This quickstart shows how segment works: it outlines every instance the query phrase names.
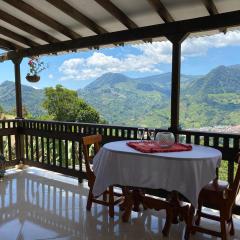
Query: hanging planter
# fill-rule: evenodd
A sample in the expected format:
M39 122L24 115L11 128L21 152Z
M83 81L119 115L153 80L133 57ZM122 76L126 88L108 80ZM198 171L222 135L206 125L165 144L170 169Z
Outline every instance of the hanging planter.
M30 82L34 83L39 81L40 79L39 73L43 71L45 68L46 70L46 66L42 60L38 57L34 56L35 57L31 57L28 63L29 68L29 72L26 77L26 79Z
M27 75L26 78L29 82L33 82L34 83L39 81L40 80L40 76L36 75Z

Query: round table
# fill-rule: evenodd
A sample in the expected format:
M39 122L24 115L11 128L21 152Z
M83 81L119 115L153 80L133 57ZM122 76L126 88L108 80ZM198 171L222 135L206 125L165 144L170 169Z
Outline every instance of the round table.
M93 163L93 170L96 177L93 189L93 193L96 197L106 190L108 186L115 185L129 186L154 189L164 189L168 191L172 191L176 190L182 194L195 206L197 205L197 201L200 190L207 184L216 177L216 168L220 166L222 155L220 151L214 148L196 145L192 145L192 151L156 153L142 153L130 147L126 143L130 141L118 141L105 144L100 150L94 158Z

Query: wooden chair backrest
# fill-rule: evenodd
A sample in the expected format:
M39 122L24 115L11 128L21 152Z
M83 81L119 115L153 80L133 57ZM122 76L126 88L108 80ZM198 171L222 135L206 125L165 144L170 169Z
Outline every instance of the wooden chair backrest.
M91 145L93 145L94 151L94 156L100 149L102 140L102 136L98 134L96 135L90 135L82 138L83 146L83 150L85 161L86 170L87 174L91 172L92 172L90 165L91 161L93 156L90 156L90 152L89 149Z
M232 206L235 202L235 200L240 188L240 154L239 152L234 160L234 162L238 164L236 173L233 184L232 185L230 189L230 201Z

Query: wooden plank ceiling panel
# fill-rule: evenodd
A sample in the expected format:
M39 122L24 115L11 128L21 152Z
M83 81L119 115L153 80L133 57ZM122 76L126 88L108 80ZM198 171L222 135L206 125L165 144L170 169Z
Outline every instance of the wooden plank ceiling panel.
M62 24L58 22L54 19L43 13L37 9L28 4L21 0L3 0L3 1L16 8L20 10L26 14L38 20L44 24L50 27L66 36L70 39L74 39L79 38L82 36L68 28Z
M35 49L24 53L26 54L38 52L45 52L63 50L64 46L68 49L72 49L71 42L76 48L86 47L90 48L112 44L118 45L126 41L151 41L151 36L155 38L166 36L163 34L174 34L180 31L191 32L213 30L215 26L219 28L222 32L226 32L226 26L233 27L229 22L238 22L238 17L235 12L231 15L226 15L229 19L221 20L221 24L215 22L217 18L209 18L211 22L211 27L205 28L200 25L203 17L207 16L214 17L225 11L227 3L232 4L236 10L240 10L240 1L232 0L184 0L180 1L170 0L134 0L130 1L126 0L119 1L115 0L43 0L39 1L33 0L0 0L0 33L6 38L2 38L1 46L10 49L21 49L21 45ZM188 26L182 26L179 22L183 23L185 19L189 19ZM164 29L164 31L154 33L151 29ZM90 11L88 8L92 6L96 6ZM96 10L96 19L92 13ZM9 29L6 24L14 27ZM52 48L48 51L46 49L47 47ZM148 33L143 32L144 28ZM199 20L199 25L195 23ZM165 30L166 26L170 30ZM14 28L20 31L14 31ZM60 47L58 43L62 43Z
M80 23L84 25L88 28L90 29L97 34L107 33L107 30L97 24L92 20L69 4L66 1L62 0L54 1L56 0L46 0L54 6Z

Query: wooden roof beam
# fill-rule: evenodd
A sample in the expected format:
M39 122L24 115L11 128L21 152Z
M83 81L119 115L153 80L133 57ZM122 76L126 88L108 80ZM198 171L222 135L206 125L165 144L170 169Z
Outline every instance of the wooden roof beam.
M54 43L58 42L58 40L45 32L44 32L21 20L7 13L0 9L0 19L16 27L41 39L49 43Z
M138 28L138 25L134 22L121 10L116 6L109 0L95 0L97 3L107 11L114 17L120 21L123 25L129 29L133 29ZM144 39L144 42L152 42L152 39ZM120 44L121 46L121 43Z
M125 26L129 29L138 28L137 24L132 21L125 13L116 6L109 0L95 0L96 2L113 16L117 19Z
M57 31L70 38L71 39L75 39L81 37L79 34L71 30L65 26L35 8L21 0L2 0L4 1L10 5L20 10L26 14L34 18Z
M202 0L202 1L208 12L210 16L213 16L219 14L219 11L218 11L216 6L214 2L212 1L214 0ZM227 32L227 28L222 28L220 29L219 30L219 31L224 33L224 34Z
M198 18L190 19L155 25L137 28L137 29L126 30L93 36L85 37L78 39L65 41L52 44L41 45L33 48L23 49L19 50L18 52L12 51L9 52L0 57L0 61L9 60L17 56L23 57L27 57L37 55L54 53L92 47L95 46L101 46L111 44L115 44L121 42L127 42L140 40L149 38L153 38L166 36L177 35L187 33L199 32L204 31L208 31L221 28L228 27L240 26L240 10L236 11L228 12L212 16L207 16Z
M97 34L107 33L107 31L103 28L97 24L92 20L77 10L68 3L63 0L47 0L48 2L69 16L85 26Z
M38 46L39 44L27 38L20 35L1 26L0 27L0 34L4 35L21 43L31 47Z
M163 21L167 23L168 22L173 22L174 20L173 18L167 9L162 3L160 0L147 0L150 4L155 10L162 19Z
M16 44L4 39L0 38L0 48L7 50L13 50L22 49L22 47Z
M214 0L202 0L206 8L211 16L218 14L219 14L218 10L217 10L216 6L213 1Z

